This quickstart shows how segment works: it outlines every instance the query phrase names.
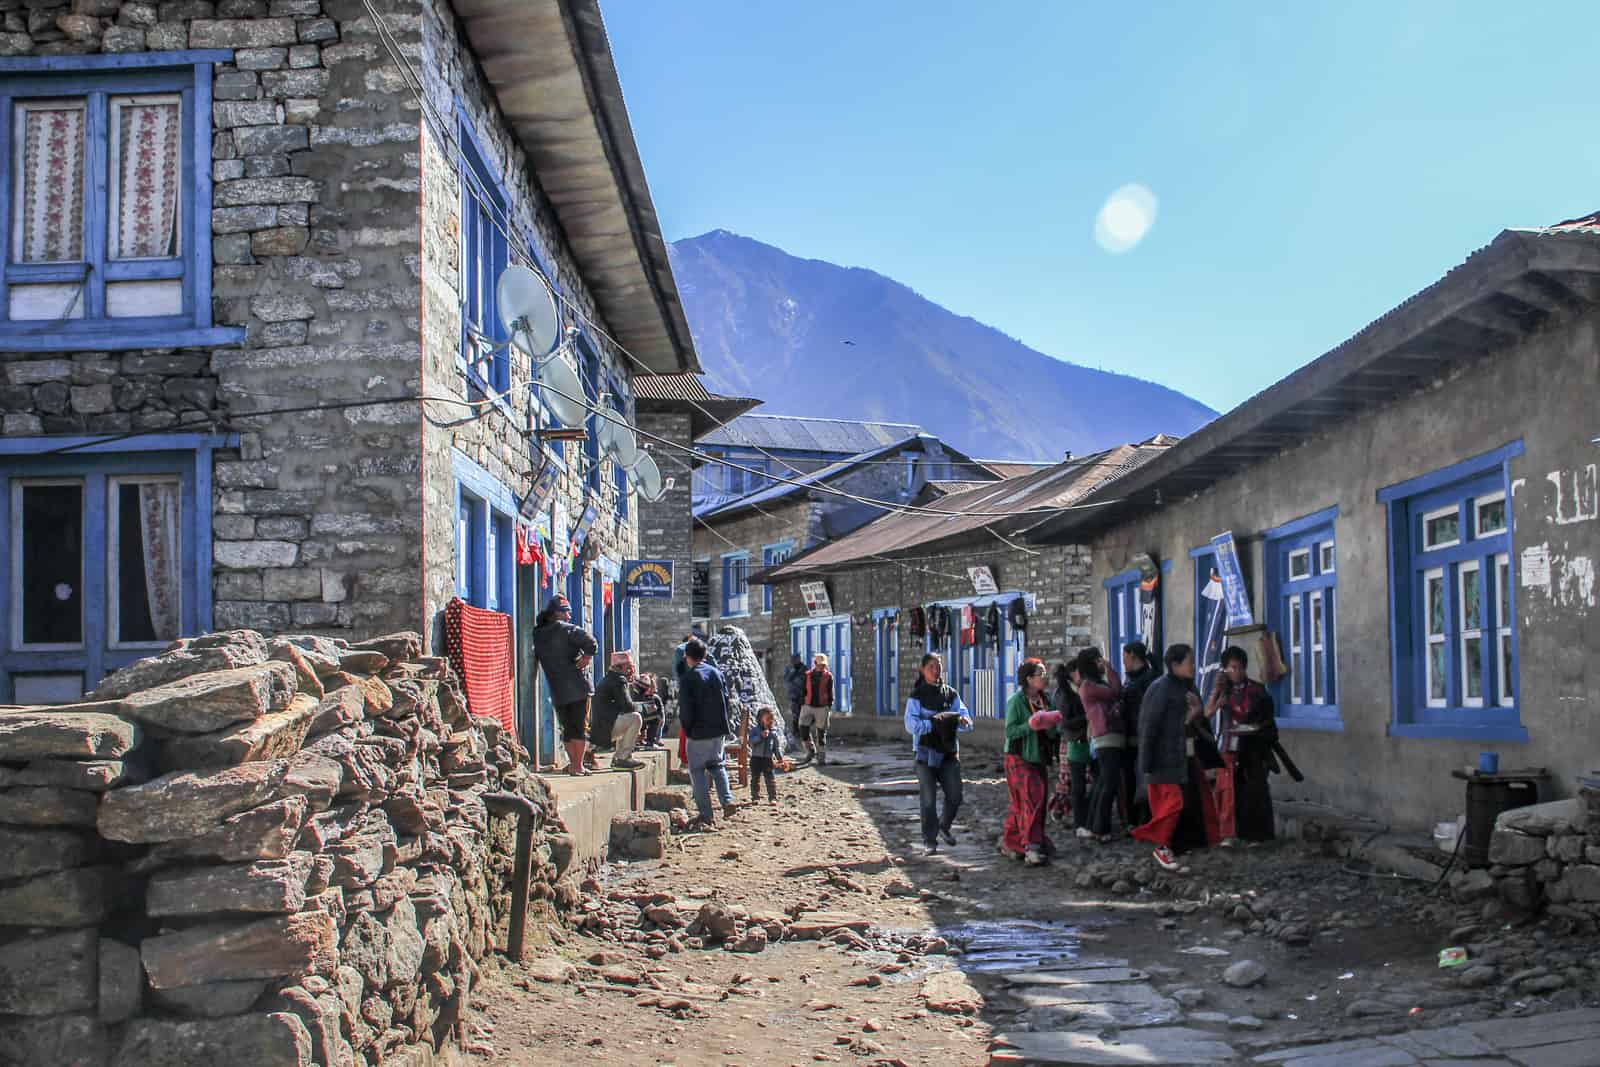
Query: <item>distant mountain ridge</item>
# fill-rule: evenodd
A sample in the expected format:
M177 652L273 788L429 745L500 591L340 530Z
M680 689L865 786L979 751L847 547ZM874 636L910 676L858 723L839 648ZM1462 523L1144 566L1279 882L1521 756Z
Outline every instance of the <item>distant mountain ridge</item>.
M1166 386L1053 359L989 326L941 307L900 283L869 270L795 257L772 246L721 229L671 244L673 270L710 389L763 400L762 413L917 423L967 454L982 458L1058 460L1066 450L1079 456L1163 432L1184 436L1216 416L1210 408Z

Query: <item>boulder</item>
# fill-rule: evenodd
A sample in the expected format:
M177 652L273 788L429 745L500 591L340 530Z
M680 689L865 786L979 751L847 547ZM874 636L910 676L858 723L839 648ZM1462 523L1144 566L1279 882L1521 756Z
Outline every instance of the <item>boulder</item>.
M8 943L0 954L0 1015L44 1016L95 1010L98 997L99 936L95 929L80 929L60 933L19 938Z
M414 631L404 631L376 637L360 642L352 642L349 646L350 650L376 652L384 656L387 660L397 662L414 660L420 657L422 649L422 639L420 634Z
M315 668L300 649L285 641L273 640L268 660L287 663L294 669L299 693L320 701L324 694L324 687Z
M13 784L20 786L38 786L55 787L93 792L103 792L126 783L140 780L124 761L118 760L41 759L29 763L14 773Z
M655 788L647 790L644 800L644 806L647 811L658 812L670 812L675 809L687 811L690 806L690 797L686 791L674 788Z
M705 937L709 941L725 942L733 939L737 932L737 918L731 910L720 904L713 902L708 902L702 905L694 923L690 928L691 933Z
M920 994L929 1010L942 1013L967 1015L976 1014L983 1009L985 1002L982 995L961 971L946 971L937 973L924 980Z
M153 916L195 916L229 912L270 913L292 913L301 910L305 902L305 888L312 861L311 854L302 852L285 859L270 859L247 863L163 871L151 878L146 891L146 911Z
M1235 988L1247 988L1261 983L1267 977L1267 969L1258 962L1251 960L1241 960L1229 966L1223 973L1222 978L1224 983Z
M229 817L218 828L199 836L155 846L151 854L158 864L184 858L208 858L229 862L284 858L291 852L309 810L307 797L297 795L284 798Z
M140 1012L144 987L144 975L138 949L124 942L102 937L99 943L98 985L98 1007L100 1020L107 1023L118 1023Z
M164 1067L214 1067L218 1064L247 1064L251 1067L309 1067L314 1063L310 1033L298 1017L285 1011L269 1014L242 1015L214 1020L181 1020L140 1019L128 1024L116 1057L116 1065L160 1064Z
M141 944L141 954L152 987L162 989L213 982L331 973L338 964L337 935L332 918L325 912L315 911L261 920L211 924L148 938Z
M1486 870L1476 869L1468 872L1453 883L1452 892L1457 902L1466 903L1492 898L1497 895L1497 888L1493 879Z
M1548 836L1554 834L1583 833L1586 822L1586 812L1583 800L1579 798L1571 798L1515 808L1501 813L1496 819L1495 830L1513 830L1536 836Z
M1545 842L1542 838L1512 830L1497 829L1491 837L1488 859L1491 864L1510 866L1522 866L1535 863L1545 858L1546 852Z
M172 733L205 734L225 729L235 723L251 721L286 707L296 690L296 675L292 666L278 661L190 676L156 687L132 693L123 700L124 714L139 722Z
M335 759L312 752L300 752L290 762L284 785L284 793L303 795L308 799L311 811L318 812L326 810L343 786L345 773L342 765Z
M119 717L121 704L96 703L46 709L20 708L0 711L0 761L17 762L45 759L116 759L132 751L139 742L140 734L137 725Z
M31 826L66 826L93 827L96 822L98 799L93 793L50 787L19 787L0 791L0 823Z
M117 867L80 867L46 874L0 888L0 919L8 924L45 928L74 928L98 924L111 910L122 886L122 870Z
M1600 901L1600 866L1587 864L1567 866L1560 880L1559 884L1565 887L1572 900L1591 903Z
M293 756L299 753L319 704L317 698L303 693L294 696L283 710L266 713L257 719L211 733L173 739L162 746L161 763L164 770L199 769L232 766L247 762Z
M308 735L317 736L362 720L365 715L365 701L360 690L352 685L325 694L319 702L308 731Z
M252 634L254 641L244 638L235 643L201 646L198 640L185 647L136 662L109 675L90 695L90 699L100 701L120 699L133 693L165 685L192 675L221 671L260 664L266 661L266 646L257 633L236 630L237 634Z
M105 796L100 809L98 826L101 836L120 841L142 843L170 841L215 830L228 817L279 798L289 766L286 760L275 760L250 763L212 773L172 772L143 784L113 791Z
M0 881L8 880L81 866L91 861L98 851L97 843L93 837L69 830L39 829L14 829L0 826Z

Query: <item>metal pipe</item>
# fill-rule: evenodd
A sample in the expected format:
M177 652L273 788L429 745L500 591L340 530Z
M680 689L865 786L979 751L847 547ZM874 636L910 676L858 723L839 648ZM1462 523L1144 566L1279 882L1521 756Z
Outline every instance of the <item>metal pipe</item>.
M512 883L512 897L506 954L514 962L522 962L531 873L531 853L534 822L537 812L531 801L520 795L502 791L483 794L482 799L487 809L494 815L518 815L518 827Z

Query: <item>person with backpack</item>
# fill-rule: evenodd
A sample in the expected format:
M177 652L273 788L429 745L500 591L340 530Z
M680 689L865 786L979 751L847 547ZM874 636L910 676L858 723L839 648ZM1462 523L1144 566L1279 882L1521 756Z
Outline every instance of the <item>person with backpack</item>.
M926 855L936 855L941 837L946 845L954 846L953 822L962 802L963 787L957 734L970 731L974 722L956 690L944 683L942 656L930 652L922 658L918 679L907 702L904 716L905 728L912 738L916 773L918 778L922 836ZM944 802L942 817L937 803L942 792Z
M834 677L828 669L828 656L820 652L814 655L812 669L805 674L805 687L799 721L801 737L807 748L809 760L820 766L826 766L827 731L834 703Z
M1044 692L1049 676L1042 661L1031 657L1018 666L1018 690L1007 700L1004 727L1005 749L1005 771L1009 800L1001 849L1008 858L1022 860L1029 866L1043 866L1054 849L1045 833L1045 814L1047 809L1049 766L1059 746L1062 713L1051 708Z

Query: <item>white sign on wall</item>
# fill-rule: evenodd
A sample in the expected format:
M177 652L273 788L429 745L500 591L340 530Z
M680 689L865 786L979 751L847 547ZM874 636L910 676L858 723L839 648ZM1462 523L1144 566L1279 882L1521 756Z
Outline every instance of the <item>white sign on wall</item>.
M970 580L977 595L994 595L998 593L998 588L989 566L975 566L967 568Z
M1526 547L1521 553L1521 585L1526 588L1548 588L1551 581L1551 571L1548 544Z
M808 614L812 618L831 616L833 612L825 582L800 582L800 589L805 601Z

